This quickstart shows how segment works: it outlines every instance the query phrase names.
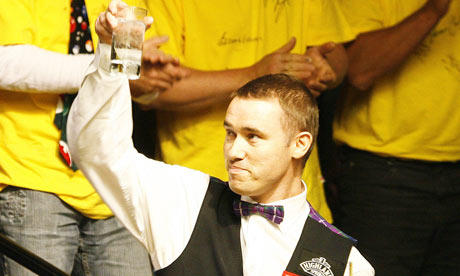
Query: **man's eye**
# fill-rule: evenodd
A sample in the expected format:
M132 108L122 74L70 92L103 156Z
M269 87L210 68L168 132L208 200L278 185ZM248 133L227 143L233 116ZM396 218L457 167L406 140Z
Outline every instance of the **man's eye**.
M248 139L253 140L259 138L259 136L255 134L248 134L247 138L248 136Z
M227 129L226 132L226 136L230 136L230 137L235 135L236 134L232 131Z

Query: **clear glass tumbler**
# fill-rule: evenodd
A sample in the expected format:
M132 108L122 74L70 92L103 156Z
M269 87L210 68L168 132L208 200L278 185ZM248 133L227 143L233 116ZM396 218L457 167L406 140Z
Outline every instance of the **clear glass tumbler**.
M142 8L131 6L127 6L117 12L116 16L118 23L113 32L112 36L111 59L110 73L113 75L119 74L123 74L127 75L128 79L137 79L140 77L140 73L142 56L142 48L146 26L143 21L145 16L147 16L147 10Z

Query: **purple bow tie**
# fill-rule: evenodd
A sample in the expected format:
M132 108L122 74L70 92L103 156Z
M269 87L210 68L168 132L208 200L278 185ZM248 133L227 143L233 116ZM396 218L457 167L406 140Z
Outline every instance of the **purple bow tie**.
M284 216L284 207L280 205L263 205L256 203L251 203L239 200L238 198L233 201L233 208L234 212L238 217L247 216L251 214L259 214L271 221L279 225L283 220Z

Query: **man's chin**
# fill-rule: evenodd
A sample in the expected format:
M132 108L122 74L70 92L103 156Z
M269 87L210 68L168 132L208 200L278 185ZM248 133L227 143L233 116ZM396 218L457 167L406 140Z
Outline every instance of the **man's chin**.
M229 186L232 191L240 195L246 195L247 193L246 189L245 188L247 184L247 182L236 179L230 179L229 182Z
M230 188L233 192L242 196L253 196L255 191L251 190L254 186L253 182L246 179L242 180L243 179L234 179L230 178L228 183Z

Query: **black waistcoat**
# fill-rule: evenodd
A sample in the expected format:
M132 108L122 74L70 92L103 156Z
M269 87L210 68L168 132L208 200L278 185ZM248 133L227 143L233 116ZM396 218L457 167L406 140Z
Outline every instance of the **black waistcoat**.
M180 256L169 266L156 272L156 276L179 276L183 275L216 276L238 276L243 275L242 256L240 238L241 219L233 214L232 200L241 197L232 192L225 183L215 178L211 178L197 221L189 242ZM300 239L286 270L298 275L342 276L344 272L353 241L334 233L324 226L313 219L307 219Z

